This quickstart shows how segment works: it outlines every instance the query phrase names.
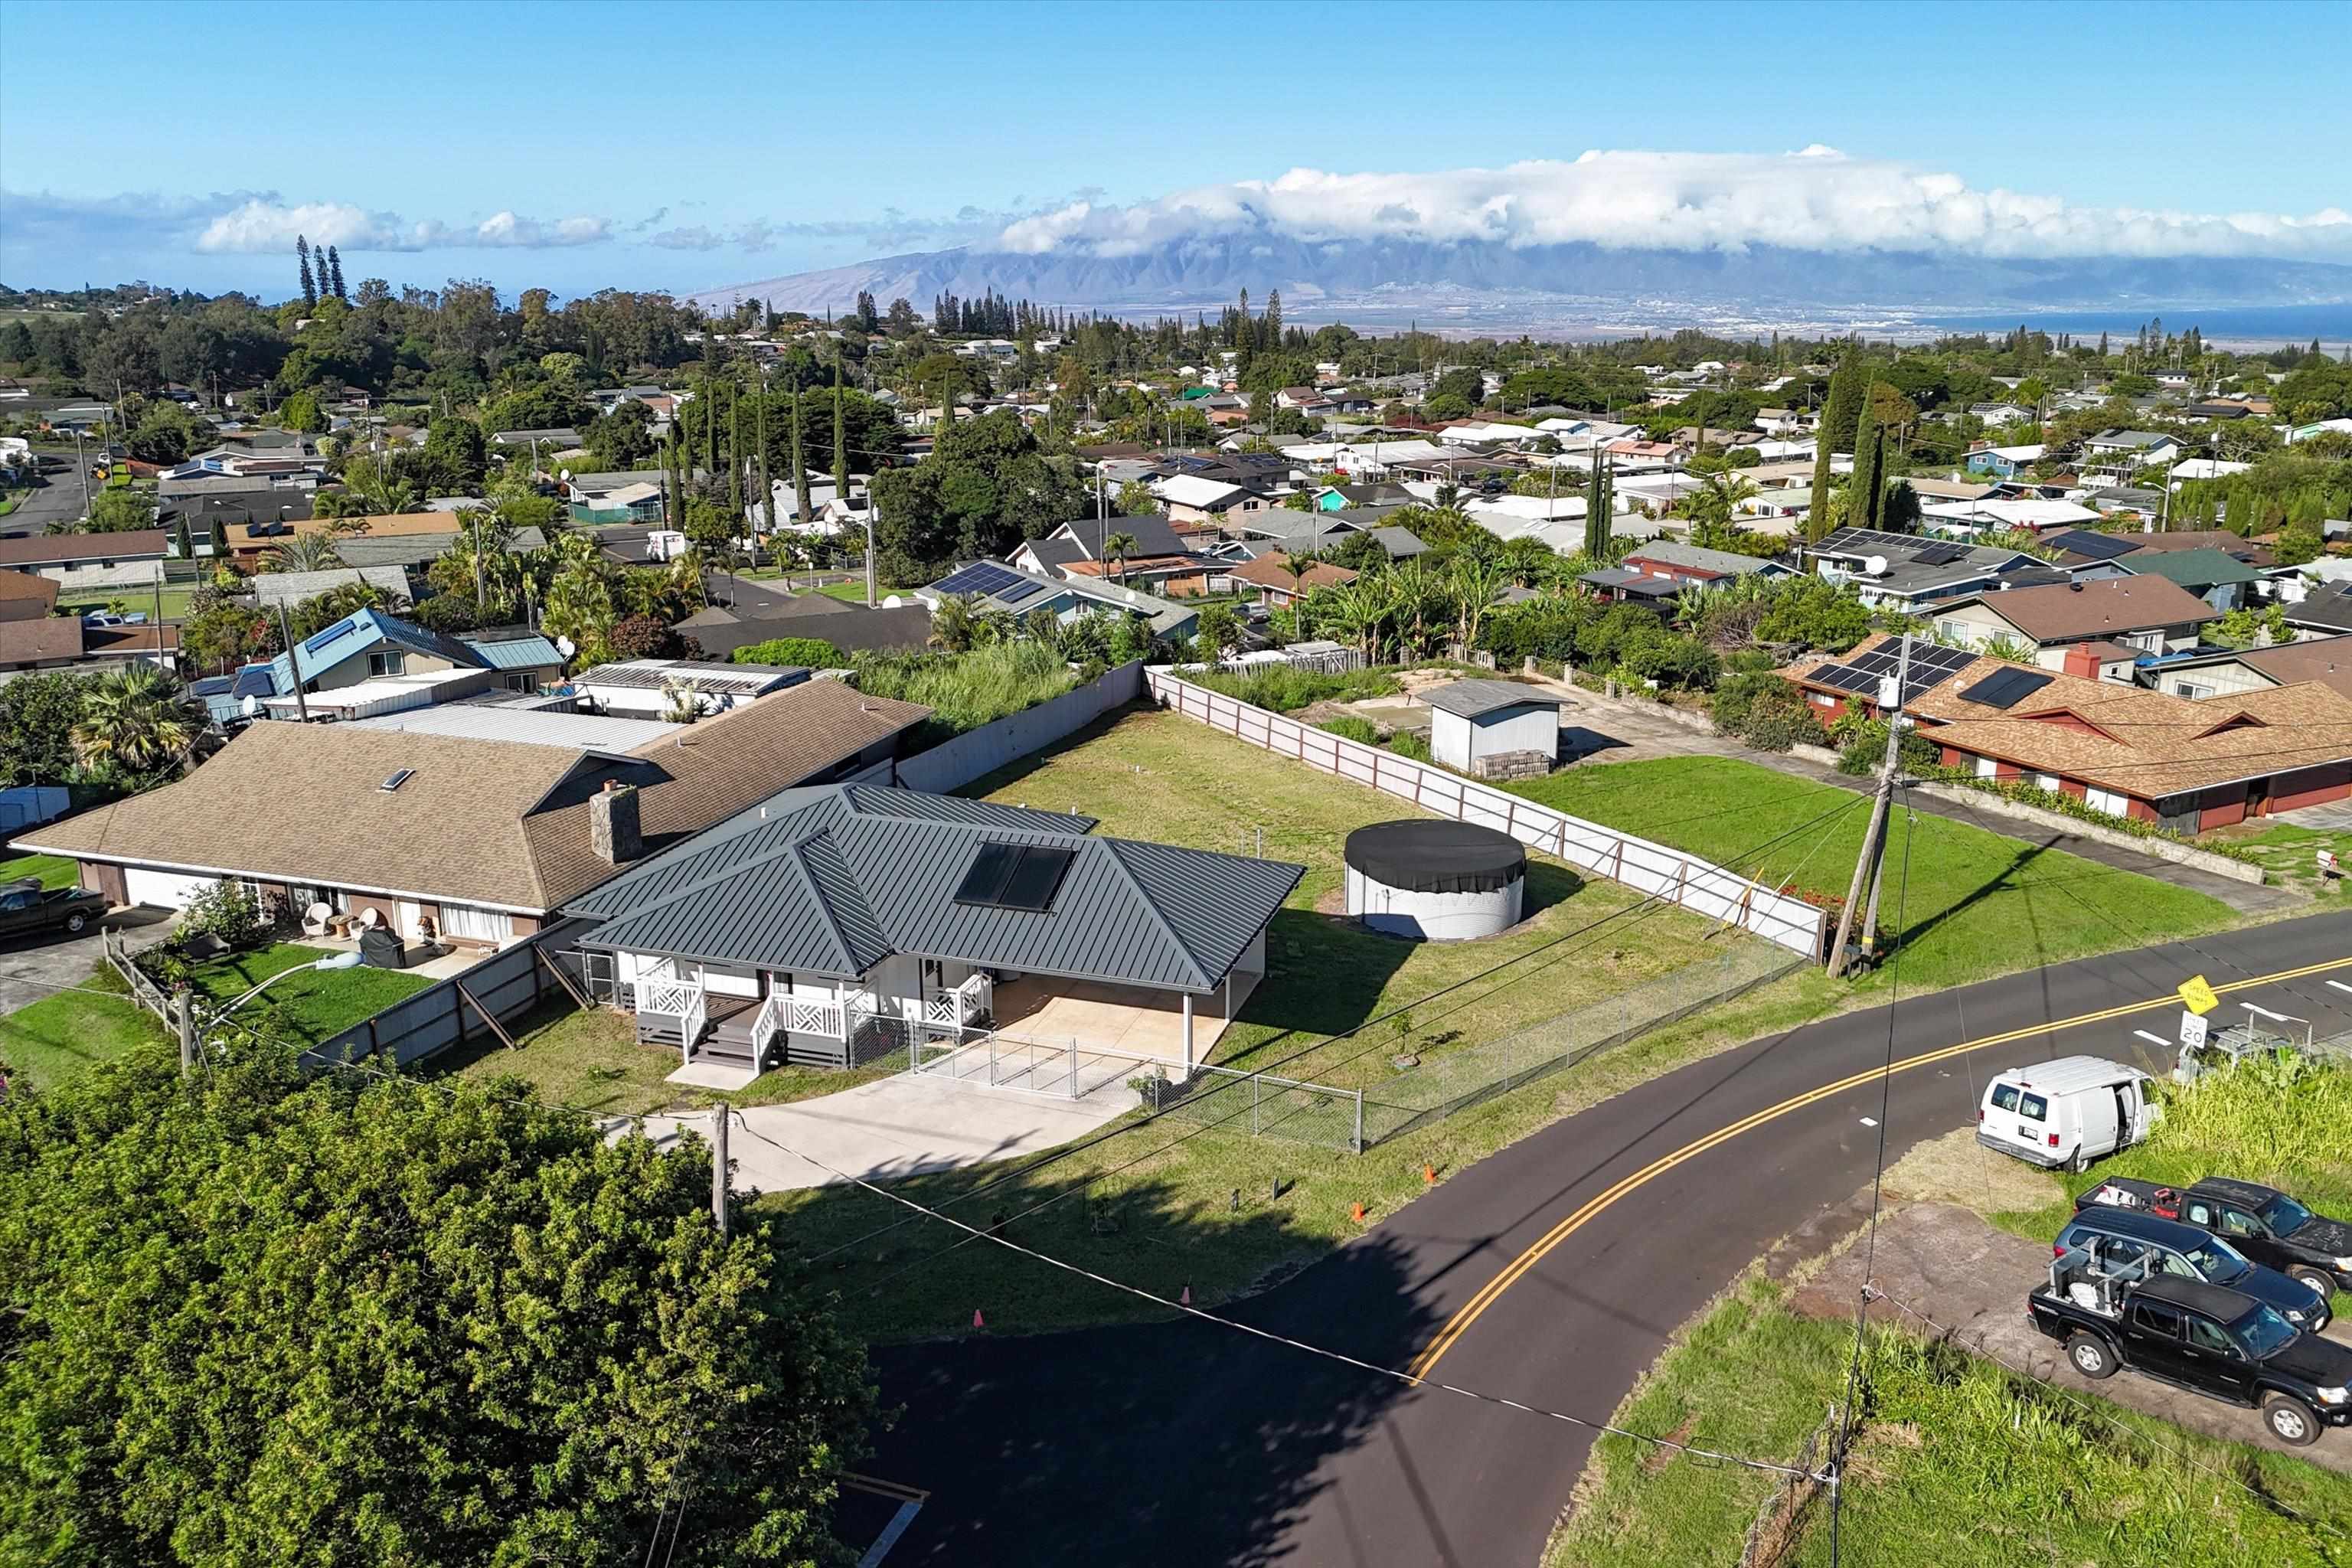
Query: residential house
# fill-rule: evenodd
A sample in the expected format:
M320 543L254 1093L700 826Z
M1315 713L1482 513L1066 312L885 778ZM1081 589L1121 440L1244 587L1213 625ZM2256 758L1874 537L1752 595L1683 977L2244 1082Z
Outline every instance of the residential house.
M1995 546L1969 545L1875 530L1839 529L1804 549L1821 577L1853 586L1864 605L1907 614L1924 614L1931 605L1995 586L2002 577L2036 568L2040 564L2031 554Z
M2352 586L2337 584L2310 592L2299 601L2283 605L2282 612L2288 625L2300 641L2331 637L2352 632Z
M2210 549L2133 552L2123 563L2136 575L2161 577L2198 596L2217 612L2230 612L2242 607L2248 603L2250 586L2265 581L2263 574L2221 551Z
M2170 464L2181 455L2179 439L2162 433L2132 429L2114 428L2102 431L2084 439L2084 449L2088 458L2143 467L2158 463Z
M2169 695L2190 699L2204 699L2311 681L2324 685L2352 699L2352 634L2259 647L2222 650L2166 661L2156 672L2155 689Z
M246 591L265 609L281 605L289 606L331 592L364 584L384 595L389 608L396 610L407 604L413 594L406 571L398 566L343 567L318 571L261 574L246 581Z
M2206 601L2162 577L2137 575L2094 582L2070 582L1978 593L1936 604L1933 613L1937 639L1952 647L1982 648L2000 638L2035 647L2037 663L2048 668L2063 668L2069 645L2110 641L2157 657L2195 649L2200 628L2220 616Z
M1092 836L1094 818L955 797L855 785L790 791L567 903L566 913L602 921L579 945L609 962L590 971L591 989L635 1011L639 1038L677 1047L684 1061L737 1069L745 1080L775 1061L849 1067L930 1044L957 1045L995 1027L1022 1038L1117 1049L1186 1079L1266 972L1265 930L1304 875L1294 864Z
M2252 412L2244 403L2231 400L2204 400L2189 404L2181 409L2181 417L2194 422L2231 421L2246 417Z
M570 520L574 523L591 525L625 523L661 524L667 521L667 477L660 469L649 470L574 474L562 483Z
M30 830L16 847L75 859L81 885L121 903L179 909L217 879L245 883L272 913L291 921L318 903L353 915L368 910L399 934L488 948L534 932L555 910L635 864L798 784L888 775L908 731L930 711L826 681L794 689L625 750L553 734L504 740L362 724L252 724L184 780Z
M1965 454L1964 466L1970 472L1990 475L2001 479L2014 479L2044 458L2048 447L2041 443L2004 447L1979 447Z
M1594 588L1603 597L1622 602L1631 600L1664 605L1685 591L1752 576L1770 578L1794 575L1793 569L1779 562L1666 540L1654 540L1633 547L1615 567L1583 574L1579 580Z
M292 649L239 670L236 695L253 698L274 717L321 719L394 710L487 689L533 690L561 679L562 655L547 638L536 634L481 636L476 640L439 634L372 607L355 612L302 640ZM456 675L471 679L427 679Z
M2010 401L1971 404L1966 412L1987 426L2000 426L2029 421L2035 417L2036 410Z
M1167 516L1172 522L1221 526L1234 518L1275 509L1279 503L1260 491L1241 485L1190 475L1159 478L1150 486L1167 508Z
M1303 574L1295 578L1287 568L1292 556L1276 550L1232 569L1231 577L1236 587L1256 590L1259 602L1270 607L1287 607L1316 588L1342 586L1356 580L1357 572L1322 561L1307 563Z
M152 662L167 669L176 668L180 652L179 627L161 622L100 627L74 616L50 616L43 617L0 618L0 678L35 670L68 668L94 672L132 662ZM20 598L7 602L18 604L35 602Z
M0 538L0 570L35 574L65 582L77 571L150 564L157 570L169 552L171 542L164 531L152 529L107 532L46 534Z
M532 452L548 456L582 447L582 439L577 430L570 427L532 428L498 431L489 436L489 445L495 447Z
M55 613L59 584L57 578L32 573L0 571L0 621L36 620L47 618Z
M1189 637L1198 625L1198 609L1109 581L1049 577L993 560L984 559L958 568L935 583L914 591L914 597L934 609L947 597L961 597L980 612L1001 611L1021 617L1045 611L1065 621L1087 614L1141 615L1158 637Z
M638 658L597 665L572 678L565 685L583 710L622 716L668 716L688 702L698 716L727 711L808 681L813 672L805 668L684 659Z
M929 646L930 610L921 603L870 609L814 592L789 598L753 591L746 584L732 605L712 605L679 622L677 630L692 639L707 658L727 658L741 647L782 637L805 637L825 641L848 655L866 651L919 651Z
M1968 534L2017 531L2036 532L2074 528L2100 521L2101 512L2069 501L2040 499L1980 499L1925 502L1920 509L1923 519L1940 531Z
M1915 667L1905 708L1945 765L2074 796L2094 810L2189 835L2352 795L2352 699L2315 679L2192 700L2090 677L2093 655L2078 646L2062 668L2031 668L1990 658L1961 658L1952 650L1931 650L1936 662ZM1852 700L1874 712L1879 674L1895 654L1898 638L1882 637L1845 656L1808 659L1781 672L1827 714Z

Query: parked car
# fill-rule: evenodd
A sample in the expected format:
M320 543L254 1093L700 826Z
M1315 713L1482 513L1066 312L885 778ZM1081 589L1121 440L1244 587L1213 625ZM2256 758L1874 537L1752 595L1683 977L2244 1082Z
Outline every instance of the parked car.
M2277 1269L2321 1291L2337 1289L2352 1291L2352 1224L2315 1214L2289 1195L2268 1186L2227 1178L2209 1177L2183 1190L2128 1178L2114 1178L2086 1191L2077 1200L2077 1212L2095 1205L2139 1209L2221 1237L2252 1260Z
M148 612L121 613L104 611L86 612L80 618L86 626L98 627L115 627L144 625L148 619Z
M2076 1248L2092 1252L2103 1266L2115 1267L2143 1258L2152 1259L2152 1273L2195 1279L2240 1291L2271 1306L2300 1331L2321 1332L2331 1320L2328 1292L2273 1268L2251 1261L2223 1239L2194 1227L2138 1209L2094 1205L2081 1209L2063 1226L2053 1244L2053 1257Z
M109 901L101 895L78 888L44 889L37 879L23 879L0 885L0 938L58 930L76 936L106 912Z
M2084 1169L2090 1160L2144 1140L2161 1113L2149 1096L2150 1076L2137 1068L2099 1058L2077 1056L2002 1071L1989 1080L1979 1110L1978 1143L2046 1168Z
M2039 1331L2063 1343L2068 1361L2087 1378L2102 1381L2122 1366L2208 1396L2262 1410L2264 1424L2280 1441L2297 1447L2314 1443L2325 1426L2352 1426L2352 1348L2296 1329L2268 1306L2239 1291L2193 1279L2149 1272L2144 1261L2110 1273L2087 1252L2074 1250L2052 1260L2050 1284L2029 1292L2027 1314Z

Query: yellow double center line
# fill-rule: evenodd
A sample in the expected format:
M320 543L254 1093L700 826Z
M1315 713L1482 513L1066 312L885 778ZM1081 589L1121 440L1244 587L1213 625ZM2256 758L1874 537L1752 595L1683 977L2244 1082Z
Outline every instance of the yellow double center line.
M1584 1225L1627 1195L1675 1167L1754 1129L1837 1094L1877 1081L1881 1077L1941 1062L1975 1050L2128 1016L2179 1002L2176 994L2165 995L1975 1039L1896 1061L1890 1068L1869 1069L1811 1089L1701 1137L1626 1176L1571 1213L1511 1262L1450 1320L1407 1369L1410 1377L1425 1378L1444 1355L1507 1289ZM2254 977L2214 988L2225 994L2352 966L2352 956Z

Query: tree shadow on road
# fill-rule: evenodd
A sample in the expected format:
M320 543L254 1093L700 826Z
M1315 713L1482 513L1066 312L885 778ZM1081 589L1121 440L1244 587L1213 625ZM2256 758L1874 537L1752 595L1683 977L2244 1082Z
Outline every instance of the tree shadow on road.
M1257 1565L1284 1555L1284 1535L1318 1499L1325 1461L1370 1441L1401 1399L1422 1396L1401 1381L1195 1318L1046 1335L887 1348L873 1352L886 1405L901 1409L895 1430L880 1436L867 1469L933 1494L890 1558L898 1564L1113 1564ZM1436 1324L1409 1289L1402 1248L1372 1238L1335 1254L1285 1288L1222 1314L1383 1366L1402 1367ZM1064 1274L1070 1290L1098 1291L1107 1288Z

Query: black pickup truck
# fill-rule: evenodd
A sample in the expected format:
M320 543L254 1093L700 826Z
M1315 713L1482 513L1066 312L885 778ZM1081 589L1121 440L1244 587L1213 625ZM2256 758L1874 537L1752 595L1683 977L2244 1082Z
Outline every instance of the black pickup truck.
M2352 1224L2315 1214L2291 1196L2264 1185L2227 1178L2209 1177L2183 1189L2127 1178L2113 1178L2086 1190L2076 1201L2077 1211L2095 1204L2145 1211L2220 1236L2250 1259L2289 1275L2325 1294L2333 1289L2352 1290Z
M2271 1433L2284 1443L2300 1447L2315 1442L2324 1427L2352 1426L2352 1348L2296 1330L2272 1308L2232 1289L2176 1276L2100 1272L2089 1255L2077 1249L2052 1261L2051 1284L2028 1294L2028 1317L2040 1332L2063 1342L2068 1361L2087 1378L2103 1380L2123 1366L2201 1394L2261 1410Z
M101 895L78 888L44 889L37 879L26 878L0 885L0 939L56 931L77 936L108 910L108 900Z

